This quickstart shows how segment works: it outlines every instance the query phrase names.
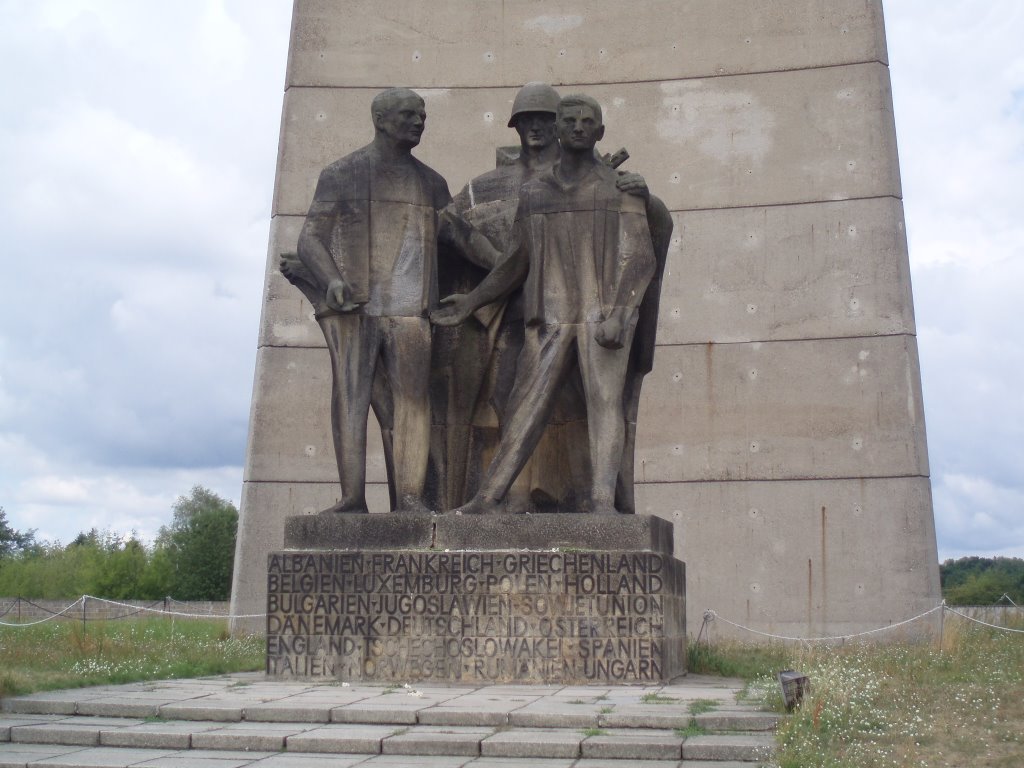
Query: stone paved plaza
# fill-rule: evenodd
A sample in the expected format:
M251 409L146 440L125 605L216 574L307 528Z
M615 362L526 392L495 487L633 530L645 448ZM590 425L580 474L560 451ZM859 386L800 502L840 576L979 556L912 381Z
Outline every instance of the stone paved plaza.
M675 684L652 686L398 686L269 682L261 672L200 679L161 681L40 693L4 700L0 723L0 766L122 766L228 768L257 765L267 768L425 766L440 768L584 768L750 766L768 758L778 716L737 701L740 681L692 675Z

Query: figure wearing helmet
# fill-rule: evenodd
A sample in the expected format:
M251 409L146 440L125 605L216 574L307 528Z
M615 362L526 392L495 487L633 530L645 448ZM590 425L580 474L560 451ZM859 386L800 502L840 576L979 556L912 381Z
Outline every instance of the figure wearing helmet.
M522 292L518 290L475 313L476 319L457 329L435 327L434 402L435 426L431 467L438 508L453 508L474 496L510 411L510 397L524 340ZM439 264L440 296L469 292L506 257L522 185L550 170L560 153L554 125L561 96L548 84L532 81L517 92L508 123L520 136L520 146L499 148L497 168L472 180L441 214L439 241L462 256L462 263ZM538 445L507 495L507 510L514 512L577 508L591 483L589 460L580 447L588 444L585 397L580 371L572 371L556 397L554 407ZM622 511L632 512L633 437L640 383L627 392L627 444L623 459L623 476L619 491ZM663 205L649 194L642 175L619 172L616 184L621 191L644 197L653 223L666 218L669 232L672 223ZM663 238L665 248L658 248L663 265L668 239ZM657 316L657 293L653 296L653 313Z
M524 337L521 291L480 310L475 320L458 329L435 328L434 390L438 396L433 397L435 438L432 445L431 476L439 508L453 508L473 497L479 479L497 445ZM519 133L519 146L498 148L496 168L471 180L441 214L439 239L448 254L439 265L440 295L468 292L500 262L507 248L522 185L551 167L560 153L554 129L559 95L550 85L534 81L520 89L514 100L508 125ZM566 464L575 454L565 449L568 441L586 440L586 424L579 394L569 386L560 401L534 460L522 472L508 504L518 511L555 506L575 487L586 487L585 467Z

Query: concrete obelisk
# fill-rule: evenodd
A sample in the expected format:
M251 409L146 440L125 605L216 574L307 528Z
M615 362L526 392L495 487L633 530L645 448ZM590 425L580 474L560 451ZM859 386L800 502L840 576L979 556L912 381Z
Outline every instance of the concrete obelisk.
M637 430L637 510L675 523L676 556L687 563L689 627L697 628L705 607L743 625L788 635L844 634L896 622L935 605L940 593L916 340L882 12L879 0L784 0L769 5L737 0L646 0L627 4L558 0L488 3L460 0L444 3L296 0L293 22L232 601L233 614L265 611L267 552L281 547L286 516L318 511L336 502L339 491L327 409L330 378L327 353L310 307L277 271L277 254L293 249L321 167L367 142L366 113L373 92L391 85L410 86L425 97L430 123L416 155L445 176L452 190L494 165L494 148L515 141L506 125L515 90L525 82L545 79L564 93L583 89L604 108L608 145L628 147L628 169L643 174L673 212L675 232L663 286L655 371L648 376ZM368 476L372 511L386 510L387 490L379 438L372 437ZM237 628L262 630L257 620L239 620Z

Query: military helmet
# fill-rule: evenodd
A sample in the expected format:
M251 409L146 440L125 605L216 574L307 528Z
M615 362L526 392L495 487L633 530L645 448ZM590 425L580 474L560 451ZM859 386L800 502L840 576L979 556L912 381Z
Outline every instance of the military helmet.
M529 82L521 88L514 99L511 116L508 123L508 127L514 127L517 115L528 112L542 112L556 115L560 99L559 95L552 86L542 82Z

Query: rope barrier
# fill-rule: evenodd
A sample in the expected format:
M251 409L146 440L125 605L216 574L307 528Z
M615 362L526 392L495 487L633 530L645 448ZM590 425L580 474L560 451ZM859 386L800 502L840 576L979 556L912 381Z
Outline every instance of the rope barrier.
M729 620L721 616L712 609L706 609L704 613L704 622L701 628L701 632L709 621L720 620L727 624L751 633L774 639L808 643L819 642L842 641L870 635L904 626L927 616L937 611L948 611L968 620L993 629L1014 633L1024 634L1024 630L1005 627L985 622L967 615L948 606L943 602L931 609L906 620L861 632L842 635L815 637L784 636L755 629Z
M18 598L24 604L51 615L58 615L62 611L53 611L43 606L24 598ZM81 596L78 601L83 599Z
M172 597L168 596L166 599L166 604L188 605L185 602L177 600ZM208 612L201 615L212 616L220 616L223 614L218 614L214 612L211 608Z
M712 609L706 609L705 616L710 614L713 620L720 620L730 625L752 633L771 638L790 641L805 642L817 642L842 641L890 630L916 621L944 608L943 603L918 615L900 622L861 632L842 635L818 637L800 637L779 635L754 629L729 620L721 616Z
M139 608L128 604L106 599L87 596L89 599L116 606L134 609L138 608L138 612L147 612L158 613L163 615L192 618L222 618L226 619L259 618L266 617L268 613L244 614L225 614L203 613L190 613L173 611L148 607Z
M64 615L74 608L84 605L85 601L90 600L127 609L132 612L121 616L94 618L82 618L83 621L117 620L131 617L145 612L159 614L165 616L188 618L205 618L234 619L261 618L267 617L267 613L242 614L193 613L173 611L152 607L164 602L157 601L149 606L137 606L117 601L84 595L71 604L58 611L53 611L24 599L23 602L51 615L38 620L27 622L8 622L0 621L0 626L17 628L37 625L60 618L69 618Z
M32 626L40 624L60 618L68 611L83 603L86 597L84 596L60 611L56 612L49 612L53 614L37 621L27 622L0 622L0 626L14 627L18 628Z
M772 639L807 643L844 641L867 636L894 629L915 622L937 611L948 611L969 621L997 630L1024 634L1024 630L1000 626L976 619L948 606L943 600L939 605L903 621L860 632L829 636L813 637L785 636L760 630L729 620L712 609L704 610L701 634L710 622L718 620L747 632ZM65 618L70 610L90 600L127 609L132 612L122 616L112 617L108 620L128 618L145 612L175 617L237 619L265 618L268 613L237 614L193 613L153 607L165 601L157 601L148 606L137 606L118 601L84 595L59 611L53 611L26 600L21 601L51 615L44 618L29 622L0 622L1 627L25 627L37 625L59 618ZM168 602L182 603L169 597ZM10 612L10 607L0 617Z
M969 616L948 606L944 606L946 610L969 621L988 627L999 630L1015 633L1019 633L1024 634L1024 629L1017 629L995 625Z

